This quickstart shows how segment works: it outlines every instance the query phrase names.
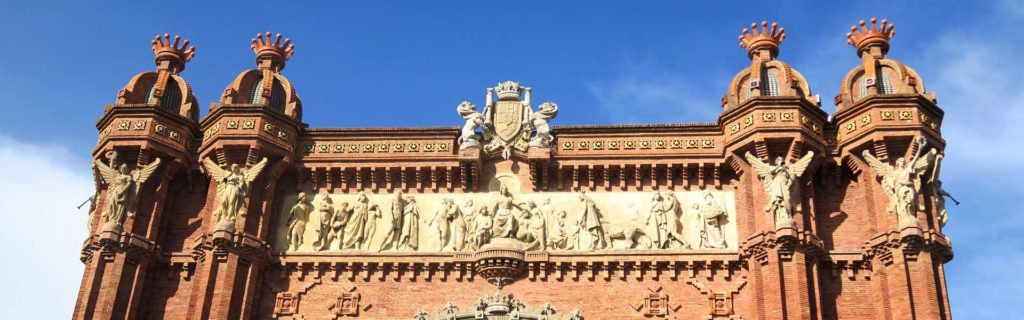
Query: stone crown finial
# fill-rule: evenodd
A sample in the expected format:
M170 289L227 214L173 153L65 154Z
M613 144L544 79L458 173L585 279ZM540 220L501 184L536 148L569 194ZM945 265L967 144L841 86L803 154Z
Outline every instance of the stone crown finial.
M158 66L162 60L168 60L177 66L179 71L184 69L185 64L193 58L195 53L195 46L189 46L190 42L186 38L182 43L180 35L174 35L174 41L172 44L170 34L164 34L163 37L157 34L151 42L152 46L152 50L156 57L155 62Z
M267 32L264 34L258 34L252 40L251 48L256 55L257 61L268 59L280 64L280 69L283 69L285 62L293 55L295 46L289 38L285 38L282 44L282 34L278 33L274 38L271 32Z
M767 21L762 21L760 33L756 23L752 23L750 29L744 28L742 31L743 34L738 37L740 41L740 46L748 50L748 56L753 57L756 51L760 49L765 48L769 50L772 58L777 57L779 45L785 38L785 29L778 27L778 24L773 22L769 31Z
M882 54L887 53L889 48L889 40L895 35L894 28L894 24L890 24L886 19L881 20L881 25L879 26L875 17L870 19L871 24L870 29L863 20L859 21L860 29L856 26L851 26L851 32L847 33L848 43L856 47L858 51L859 56L872 45L879 44L882 50Z
M495 89L500 100L515 99L519 99L522 88L520 84L516 82L510 80L498 84L498 85Z

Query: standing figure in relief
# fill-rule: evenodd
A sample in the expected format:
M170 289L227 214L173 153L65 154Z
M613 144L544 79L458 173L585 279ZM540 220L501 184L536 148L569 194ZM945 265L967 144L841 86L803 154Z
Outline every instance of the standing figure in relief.
M722 225L727 217L727 213L718 202L710 191L704 191L703 199L703 203L699 204L698 217L703 220L703 227L700 232L701 242L700 248L710 248L723 249L727 247L724 232Z
M418 249L419 241L419 221L420 217L418 208L414 197L410 196L405 198L406 206L403 212L403 221L398 246L398 250L409 251L414 251Z
M366 223L364 229L365 236L365 240L362 246L362 250L368 251L372 250L371 247L371 242L373 241L376 231L376 227L380 218L382 218L382 213L377 204L372 204L368 211Z
M391 227L377 251L382 251L393 248L397 248L398 241L401 230L403 213L405 205L404 194L398 189L394 194L391 204L391 210L390 210L392 222Z
M573 234L566 229L570 226L565 225L567 214L564 210L560 210L553 218L552 231L549 235L548 243L548 247L559 249L571 249L577 240L571 239L569 234Z
M465 121L465 123L461 130L460 136L458 140L460 150L471 147L480 147L480 137L476 135L476 130L484 126L484 118L482 114L476 111L476 106L468 101L464 101L457 106L457 111Z
M505 185L501 185L499 191L499 195L492 209L492 216L493 224L490 236L496 238L515 238L517 234L517 230L518 224L514 209L521 211L526 211L514 200L513 196Z
M443 198L441 206L437 210L428 225L434 226L438 233L440 245L442 251L452 251L452 223L456 216L458 209L451 198Z
M345 240L342 245L341 249L360 249L366 240L365 227L368 216L370 206L368 197L363 192L359 192L355 203L352 207L345 227L344 236Z
M342 203L340 209L335 212L334 217L331 222L331 231L327 239L322 245L326 249L341 249L342 246L347 238L345 236L345 231L348 224L348 220L352 213L348 203ZM337 245L332 245L337 238Z
M535 203L532 200L529 204L530 209L529 213L529 217L527 221L528 227L528 233L527 237L529 241L526 250L542 250L547 249L547 218L544 214L541 208L537 207Z
M490 217L490 212L487 206L481 206L476 215L474 222L475 227L472 238L473 249L478 249L490 242L493 223L492 217Z
M98 160L94 161L93 166L108 185L106 203L108 208L101 214L105 221L101 230L105 231L120 232L126 217L134 215L135 205L140 187L152 174L160 164L160 159L158 158L148 165L139 170L130 171L126 164L121 164L116 171L112 166L116 166L116 152L110 151L111 167Z
M243 172L238 164L232 164L229 170L224 170L215 162L209 158L205 158L203 164L207 172L213 180L217 181L217 190L216 194L217 206L213 213L213 217L218 223L225 222L233 222L236 215L246 216L244 208L248 195L250 185L258 176L268 162L267 158L263 158L260 162L256 163L247 170ZM218 228L233 228L233 224L226 224L222 225L218 224Z
M531 126L532 126L535 132L529 143L529 147L549 147L553 139L550 133L550 129L549 122L557 116L558 110L558 106L553 102L549 101L541 104L537 112L531 112L529 117Z
M332 238L334 218L334 211L333 202L329 195L325 192L320 192L321 197L317 209L317 216L319 223L319 227L316 231L316 236L317 240L314 241L313 246L316 250L320 251L328 249Z
M768 198L768 202L765 208L765 212L773 215L775 222L775 228L796 227L793 219L795 200L792 196L795 181L801 177L813 158L814 154L811 150L803 157L791 165L785 165L783 157L777 157L773 166L765 163L749 152L745 152L745 157L762 180Z
M935 206L940 229L944 227L948 220L945 198L949 197L957 206L959 203L952 195L942 188L942 182L939 178L939 174L941 166L941 161L944 156L943 154L936 154L935 160L931 176L932 176L931 180L933 183L932 192L933 192L932 196L935 201Z
M306 194L303 192L299 192L296 203L291 209L289 213L288 224L288 232L286 236L289 246L288 251L297 251L302 244L304 234L308 218L309 208L306 203Z
M921 182L920 175L929 168L936 153L935 149L932 149L922 157L919 152L926 146L923 138L919 138L918 145L918 151L914 158L908 163L901 157L897 159L895 167L887 164L872 156L868 150L864 150L862 154L866 161L874 170L877 175L882 178L882 187L890 199L886 210L897 215L899 229L910 227L919 227L917 216L918 207L917 202Z
M457 208L457 213L456 217L453 221L452 247L454 251L461 251L465 250L470 246L466 244L472 236L471 232L474 230L472 213L474 205L473 201L471 199L465 201L463 206Z
M585 191L581 191L578 197L580 204L581 213L578 225L580 229L579 231L577 249L582 250L597 250L607 248L607 242L604 232L600 214L597 209L596 204L587 196Z

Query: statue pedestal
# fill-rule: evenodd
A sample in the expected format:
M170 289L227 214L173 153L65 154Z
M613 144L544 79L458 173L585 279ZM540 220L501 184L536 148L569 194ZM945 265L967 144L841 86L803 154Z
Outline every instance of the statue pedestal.
M781 227L776 230L775 233L776 238L791 237L796 238L798 234L798 231L793 227Z
M900 239L904 239L908 237L921 237L923 236L923 232L920 227L914 226L910 226L908 227L904 227L900 229Z
M530 160L551 160L551 149L553 148L547 147L537 147L531 146L528 151L527 155Z
M463 161L472 160L480 160L481 148L478 146L468 146L465 148L461 148L458 153L458 158Z

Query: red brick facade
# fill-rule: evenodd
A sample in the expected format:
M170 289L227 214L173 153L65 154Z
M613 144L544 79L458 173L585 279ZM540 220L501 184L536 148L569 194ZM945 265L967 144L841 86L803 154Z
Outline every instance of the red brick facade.
M910 201L917 221L903 221L891 210L889 190L865 152L886 164L942 153L945 143L939 132L943 113L914 70L887 56L892 26L872 20L848 36L863 64L843 78L835 115L826 115L801 74L776 58L785 31L763 24L739 37L751 58L751 65L736 75L722 100L723 111L715 123L636 125L554 126L550 145L516 145L501 149L462 146L459 127L407 128L309 128L302 123L302 104L290 82L280 73L294 50L288 41L268 35L252 40L259 67L241 73L202 120L187 82L179 74L195 51L169 37L154 39L157 70L136 75L97 121L100 137L93 154L98 167L126 165L137 174L160 159L150 177L141 181L122 221L111 221L104 211L111 207L110 181L97 169L90 237L83 244L81 260L86 264L74 319L475 319L582 319L950 319L943 264L953 258L949 241L942 235L934 164L910 177L918 188ZM605 211L614 195L673 191L679 195L706 190L729 195L733 243L726 248L618 249L587 251L539 250L288 250L283 235L291 222L285 217L300 192L351 197L362 191L376 200L399 191L425 200L434 195L465 196L493 191L500 175L519 183L518 196L585 191ZM781 156L791 167L809 155L807 170L794 181L793 226L780 225L765 209L771 198L748 152L764 163ZM211 217L218 206L219 183L204 162L253 168L265 157L268 161L250 185L241 214L226 226ZM422 208L424 222L434 214Z

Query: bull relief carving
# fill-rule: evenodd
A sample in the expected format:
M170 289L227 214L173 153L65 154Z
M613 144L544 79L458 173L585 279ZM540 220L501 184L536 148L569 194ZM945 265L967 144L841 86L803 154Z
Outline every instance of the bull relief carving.
M681 250L735 249L736 241L735 215L733 193L728 191L632 192L589 193L555 192L516 194L502 182L496 192L484 193L407 195L400 192L389 194L374 194L362 192L354 194L319 194L312 204L306 204L304 192L285 202L295 204L283 209L281 223L277 228L276 251L301 252L340 251L373 252L475 252L496 246L519 251Z

